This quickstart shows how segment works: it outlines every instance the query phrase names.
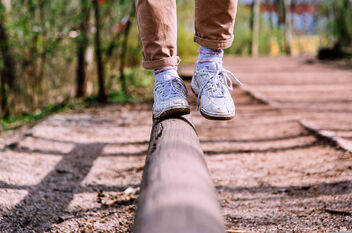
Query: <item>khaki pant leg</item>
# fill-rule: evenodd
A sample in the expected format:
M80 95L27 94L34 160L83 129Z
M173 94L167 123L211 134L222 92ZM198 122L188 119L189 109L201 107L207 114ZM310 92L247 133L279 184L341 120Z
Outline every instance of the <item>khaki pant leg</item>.
M180 59L177 55L177 17L176 0L136 0L136 7L138 26L143 52L143 67L147 69L159 69L168 66L173 66L178 65Z
M231 46L233 41L233 31L237 9L237 0L195 0L195 34L194 41L200 45L208 48L215 49L223 49L227 48Z

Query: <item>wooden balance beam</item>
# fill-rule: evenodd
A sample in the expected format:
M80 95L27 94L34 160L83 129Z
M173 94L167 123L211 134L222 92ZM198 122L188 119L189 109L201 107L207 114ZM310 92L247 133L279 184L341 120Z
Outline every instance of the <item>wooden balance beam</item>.
M141 188L141 192L138 201L133 233L223 233L224 229L222 216L217 202L217 198L214 189L195 128L188 117L174 117L154 122L145 166Z

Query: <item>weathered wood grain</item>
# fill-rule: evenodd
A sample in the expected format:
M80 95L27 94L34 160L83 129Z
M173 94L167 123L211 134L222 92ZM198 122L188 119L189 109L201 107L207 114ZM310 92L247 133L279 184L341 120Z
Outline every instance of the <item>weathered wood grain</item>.
M216 196L203 155L197 134L189 118L183 117L176 117L154 122L143 178L134 227L134 233L224 233L223 220L218 205Z

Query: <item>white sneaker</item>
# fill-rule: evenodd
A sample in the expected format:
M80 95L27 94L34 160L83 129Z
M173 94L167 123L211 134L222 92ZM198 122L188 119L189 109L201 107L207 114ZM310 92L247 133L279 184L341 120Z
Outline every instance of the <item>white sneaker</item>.
M155 83L154 88L154 103L153 108L154 118L160 118L170 116L184 115L190 113L190 109L189 104L187 100L188 91L184 82L180 77L172 77L171 79L160 81Z
M226 74L230 74L233 79L240 85L242 85L240 81L236 78L234 74L227 70L223 68L221 64L216 62L210 62L206 64L196 64L192 81L191 86L194 93L198 99L198 108L200 105L200 111L203 116L208 119L217 120L228 120L232 119L235 115L235 105L229 91L233 89L230 77Z

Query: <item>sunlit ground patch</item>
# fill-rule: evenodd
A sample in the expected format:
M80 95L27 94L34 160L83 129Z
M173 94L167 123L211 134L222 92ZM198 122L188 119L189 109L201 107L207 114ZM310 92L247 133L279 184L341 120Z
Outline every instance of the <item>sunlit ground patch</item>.
M61 160L62 156L54 155L43 154L33 153L27 153L8 151L0 154L0 181L1 181L7 184L16 185L21 185L30 186L38 184L52 169L54 169L55 165Z
M0 208L6 211L6 209L9 209L13 207L21 201L27 195L28 191L24 190L15 189L1 188L0 189Z

